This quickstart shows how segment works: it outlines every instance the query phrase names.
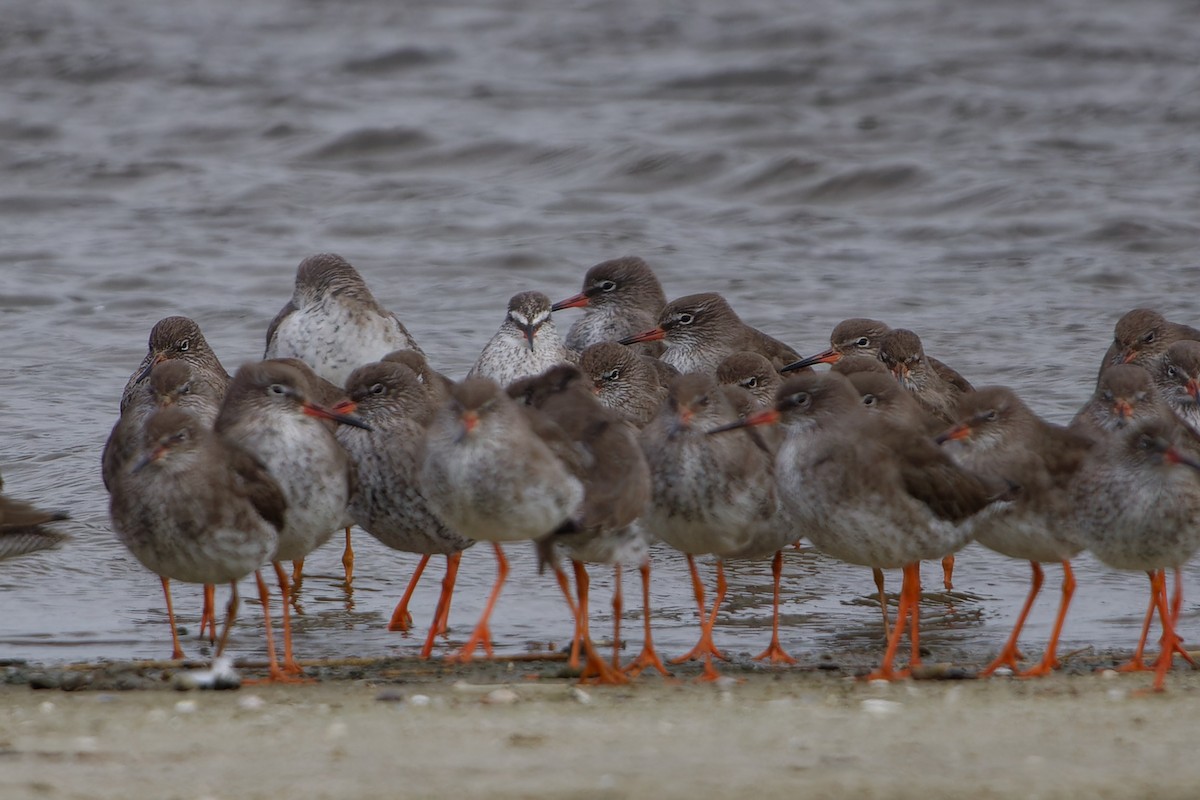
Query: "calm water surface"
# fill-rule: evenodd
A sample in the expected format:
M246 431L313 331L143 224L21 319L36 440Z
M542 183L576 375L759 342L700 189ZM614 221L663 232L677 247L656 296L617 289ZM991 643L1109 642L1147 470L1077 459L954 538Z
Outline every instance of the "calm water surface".
M98 464L124 382L144 353L149 327L169 313L195 317L228 368L261 356L265 327L290 294L295 265L309 253L334 250L352 261L444 372L460 377L501 320L510 294L535 287L557 298L576 292L588 265L623 254L640 254L656 268L669 295L722 291L746 320L808 353L825 347L831 326L846 316L871 316L920 331L928 349L978 384L1011 384L1045 417L1064 423L1084 400L1117 316L1143 304L1195 325L1200 266L1200 7L1190 1L833 2L553 2L227 0L209 3L51 0L8 8L0 21L0 408L4 418L0 465L8 493L72 512L70 548L3 564L0 656L50 661L167 655L159 584L114 541ZM360 533L354 592L340 586L340 547L330 544L310 559L297 647L302 656L415 652L421 642L383 629L416 558L388 551ZM798 552L788 553L784 645L803 658L879 645L869 572ZM1028 567L971 546L960 555L956 596L929 598L929 639L937 656L981 659L1001 643L1027 585ZM1064 638L1066 646L1131 647L1144 605L1144 576L1114 574L1085 557L1078 563L1079 590ZM565 639L569 615L550 581L536 577L530 548L511 547L515 574L492 626L503 652ZM761 650L770 613L767 563L737 564L717 642L737 653ZM682 559L665 550L656 561L655 618L660 645L676 653L694 642L694 610ZM486 550L465 555L452 623L461 638L479 611L495 567ZM1048 569L1047 598L1027 628L1032 651L1049 630L1059 571ZM239 654L258 655L258 610L246 604L234 644ZM413 605L420 626L431 616L441 570L434 566ZM179 587L181 619L195 630L199 588ZM606 573L597 571L597 607L607 601ZM1195 627L1196 603L1187 603L1184 633Z

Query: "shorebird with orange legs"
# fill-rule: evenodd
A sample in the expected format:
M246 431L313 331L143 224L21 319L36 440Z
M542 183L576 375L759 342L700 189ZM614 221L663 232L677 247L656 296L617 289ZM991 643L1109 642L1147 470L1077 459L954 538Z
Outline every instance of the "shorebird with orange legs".
M784 381L774 406L722 429L779 423L788 431L776 457L775 476L782 501L807 538L822 552L846 562L880 569L902 567L904 574L899 610L882 663L869 677L889 680L907 674L893 667L900 637L908 628L912 646L911 667L919 664L920 561L944 556L963 546L970 538L970 527L963 523L993 500L983 480L958 466L928 437L865 411L859 394L847 378L835 373L801 375Z
M710 430L739 423L723 387L711 376L697 372L679 376L669 383L667 400L656 418L642 430L641 443L651 474L651 498L641 523L656 536L686 556L692 577L701 630L700 640L691 651L671 663L703 659L702 681L719 678L712 658L725 659L713 640L713 629L727 589L723 560L772 556L798 538L798 528L780 506L773 477L770 450L748 430L716 436L707 435ZM716 555L717 587L711 611L705 608L704 588L694 562L697 555ZM791 658L780 648L775 626L771 644L762 656L776 662L790 662Z

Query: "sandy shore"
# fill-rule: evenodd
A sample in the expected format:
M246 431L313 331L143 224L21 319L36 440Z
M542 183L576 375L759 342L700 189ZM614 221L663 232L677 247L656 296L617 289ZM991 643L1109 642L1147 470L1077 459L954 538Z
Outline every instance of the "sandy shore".
M0 686L0 798L223 798L484 797L491 798L876 797L1195 797L1200 782L1195 720L1200 718L1200 674L1181 669L1172 674L1166 694L1146 694L1150 676L1075 671L1043 680L908 680L889 685L864 683L840 669L732 667L719 685L696 684L689 669L672 681L650 676L626 687L579 687L553 663L510 662L451 668L408 661L385 661L313 670L322 680L301 686L246 686L234 691L172 691L168 674L151 665L96 668L109 677L126 669L161 680L149 691L100 690L103 680L87 680L87 691L33 690L27 685Z

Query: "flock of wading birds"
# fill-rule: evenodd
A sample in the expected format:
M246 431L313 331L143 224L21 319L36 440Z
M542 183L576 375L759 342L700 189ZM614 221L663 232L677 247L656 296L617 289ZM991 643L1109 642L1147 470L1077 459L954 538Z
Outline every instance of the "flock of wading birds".
M288 623L289 578L281 562L297 563L345 527L347 579L351 574L350 526L356 524L390 548L424 555L388 627L408 628L408 599L430 555L447 556L446 577L421 656L445 633L459 557L476 541L492 542L500 570L485 611L455 659L491 648L488 619L508 572L501 542L533 540L542 565L552 567L576 621L571 658L585 680L618 684L650 667L667 674L650 638L648 544L656 538L687 555L702 629L697 647L678 660L703 659L703 678L716 678L713 628L726 590L723 560L773 557L775 605L771 643L757 659L793 663L777 638L782 549L805 537L827 555L874 569L888 647L873 679L907 675L893 665L902 633L910 629L910 666L918 664L919 562L941 558L949 587L955 552L971 540L1032 565L1032 588L1007 644L982 675L1006 668L1024 676L1045 675L1058 666L1055 649L1074 587L1069 560L1085 548L1114 568L1147 572L1152 594L1137 650L1125 670L1153 669L1159 690L1176 652L1188 657L1174 629L1181 605L1180 569L1200 543L1200 332L1142 308L1121 316L1100 367L1095 393L1067 428L1041 421L1009 388L974 388L953 369L925 354L917 334L870 319L846 319L833 329L829 349L808 357L744 323L718 293L694 294L669 302L648 264L634 256L599 263L586 272L581 293L555 303L535 291L512 296L503 322L463 381L455 382L434 371L397 317L380 306L355 268L337 255L320 254L300 262L292 297L268 328L264 361L244 365L230 378L194 322L186 317L163 318L150 332L148 353L129 379L102 461L114 530L139 561L163 579L176 659L182 657L171 607L169 580L207 584L202 632L217 638L211 585L229 582L232 592L216 653L223 651L238 606L237 581L254 572L265 615L271 680L299 680ZM604 659L588 635L588 563L640 566L645 604L643 651L627 665ZM1021 672L1017 640L1049 562L1061 562L1064 576L1057 622L1040 662ZM63 538L45 525L57 517L6 499L0 507L0 557L52 546ZM272 561L283 597L284 659L277 659L262 566ZM881 569L904 569L897 618L890 628ZM693 556L717 557L716 598L708 609ZM1155 614L1162 628L1160 655L1147 665L1142 653ZM562 338L551 313L574 307L584 311ZM559 561L564 556L574 564L575 594ZM1176 571L1175 595L1167 596L1166 569Z

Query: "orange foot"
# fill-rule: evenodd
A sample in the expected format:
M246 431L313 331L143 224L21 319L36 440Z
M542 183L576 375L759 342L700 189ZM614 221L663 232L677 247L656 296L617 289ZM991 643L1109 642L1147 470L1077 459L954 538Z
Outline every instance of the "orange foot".
M472 635L459 651L446 656L446 662L451 663L469 663L474 660L475 651L482 646L488 658L493 656L492 639L489 626L485 622L476 628Z
M1050 674L1055 670L1061 667L1061 662L1056 658L1044 659L1036 665L1025 671L1016 673L1018 677L1023 678L1043 677Z
M653 668L665 677L671 677L672 674L665 666L651 643L647 641L638 657L622 669L631 677L637 677L644 669Z
M998 669L1006 667L1011 670L1013 674L1021 675L1019 662L1025 659L1023 654L1015 648L1005 647L997 658L986 667L978 673L980 677L988 677L994 674Z
M767 660L772 664L795 664L799 662L795 659L785 652L777 639L773 638L771 642L765 650L754 658L755 661Z
M704 660L704 668L702 674L695 679L699 682L712 682L722 678L721 674L717 671L713 665L711 655L705 655Z
M615 669L598 656L591 641L584 642L585 660L580 677L580 684L587 683L601 685L618 685L628 683L630 679L626 674L618 669Z
M717 649L712 639L711 630L703 630L700 641L687 653L670 661L671 664L678 664L702 658L709 659L714 657L724 661L729 661L728 657ZM710 664L706 669L711 668Z

